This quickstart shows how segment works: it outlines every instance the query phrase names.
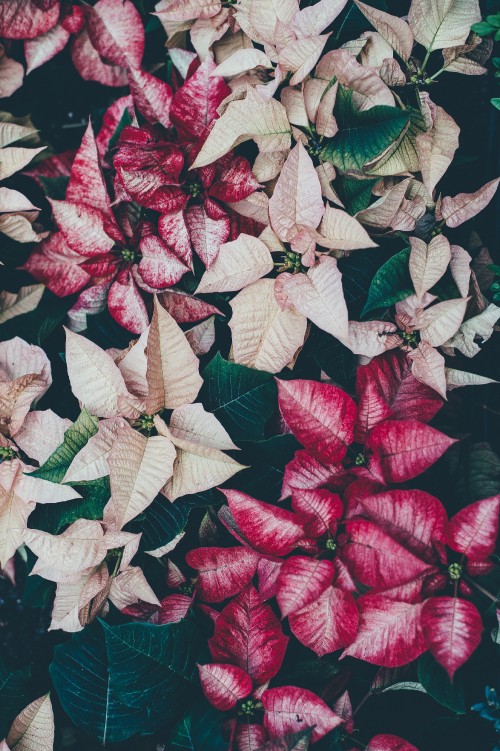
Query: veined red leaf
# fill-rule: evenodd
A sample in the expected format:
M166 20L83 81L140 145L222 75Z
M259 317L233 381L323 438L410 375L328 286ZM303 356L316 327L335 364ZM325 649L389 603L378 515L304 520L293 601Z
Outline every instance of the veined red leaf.
M144 51L144 44L145 40L143 23L140 14L131 0L122 0L117 4L115 0L99 0L91 9L88 5L83 6L87 24L87 30L93 45L102 57L109 63L123 67L140 68Z
M181 134L189 140L195 140L202 135L206 128L218 117L217 108L230 92L229 88L222 77L211 75L217 66L211 57L208 56L175 94L172 100L170 114L172 122Z
M342 465L326 465L316 459L305 450L300 450L295 452L294 458L286 465L283 481L281 499L282 500L293 494L294 491L303 489L308 490L326 485L337 475L341 475L343 471Z
M319 560L302 556L295 556L286 560L280 570L277 581L277 590L276 597L282 616L286 616L305 607L318 598L332 583L335 576L335 566L331 560Z
M468 660L480 643L483 626L481 617L475 605L469 601L456 597L434 597L429 599L423 604L422 617L423 632L431 653L440 665L444 667L451 679L458 668Z
M319 537L328 532L335 533L338 520L341 519L343 512L343 505L340 496L326 489L304 489L292 491L292 507L297 513L301 514L305 521L304 526L307 535L313 537Z
M209 641L210 650L214 660L233 664L245 670L250 676L256 686L263 685L278 673L283 660L288 640L282 631L281 625L269 605L262 604L255 588L248 586L223 609L216 622L214 635Z
M425 557L426 554L432 554L432 546L433 542L445 544L445 528L447 521L446 511L439 500L426 492L418 490L388 490L381 493L362 498L360 502L365 514L371 519L381 525L384 530L400 543L408 548L418 556Z
M374 522L360 519L347 521L346 528L348 539L342 550L342 559L346 563L354 578L367 586L379 589L384 589L408 582L417 577L429 568L429 564L424 562L389 535Z
M345 456L348 446L353 440L353 432L356 415L356 406L352 399L338 387L310 380L297 379L292 381L278 380L278 398L280 410L285 421L299 442L317 458L326 463L340 461Z
M356 389L358 400L359 422L373 427L378 422L389 417L396 420L409 419L417 419L421 422L427 422L431 420L443 404L443 400L429 387L419 381L412 375L410 362L404 353L397 349L372 359L369 364L358 367ZM360 418L365 412L371 416L369 420ZM389 408L390 414L385 410L384 405Z
M437 430L415 420L404 420L402 421L387 421L376 426L369 435L366 442L366 447L375 453L380 463L385 480L389 483L403 482L415 477L423 472L440 458L443 454L456 440L449 437Z
M353 595L330 585L318 598L300 610L289 615L289 625L292 632L301 643L312 650L320 657L350 645L356 637L358 622L358 611Z
M227 711L235 707L237 702L249 695L253 688L252 680L242 668L229 664L208 664L198 666L201 685L203 692L208 701L220 711Z
M359 611L359 630L356 639L344 652L342 656L352 656L370 663L387 667L398 667L406 664L415 659L428 648L424 637L421 622L423 604L414 604L392 600L380 595L367 594L358 599L357 604Z
M259 501L244 493L236 490L222 490L227 500L231 512L239 528L245 537L254 548L261 553L280 556L290 553L305 536L305 533L300 516L279 507Z
M186 556L186 563L198 571L196 589L198 596L202 601L211 603L220 602L240 592L251 580L256 571L259 557L255 552L243 547L226 548L218 547L203 547L189 551Z
M469 561L484 560L494 552L498 533L500 505L500 496L493 497L478 501L467 506L450 519L446 532L447 543L452 549L465 555Z
M389 734L381 734L372 737L367 746L367 751L419 751L416 747L407 741L397 736Z
M282 686L266 690L262 697L262 701L265 713L264 718L264 725L272 738L278 738L284 735L302 730L306 727L313 727L311 738L312 743L319 740L341 723L342 719L335 714L317 695L307 689L290 686Z

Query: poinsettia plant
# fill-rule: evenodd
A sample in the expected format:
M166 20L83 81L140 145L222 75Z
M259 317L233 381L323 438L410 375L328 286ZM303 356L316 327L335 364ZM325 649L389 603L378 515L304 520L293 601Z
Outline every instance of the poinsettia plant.
M486 104L497 17L485 16L480 1L304 0L0 0L0 234L0 504L0 751L58 751L109 747L150 751L427 751L494 747L498 690L500 453L497 425L499 307L495 303L497 185L494 124L475 115Z

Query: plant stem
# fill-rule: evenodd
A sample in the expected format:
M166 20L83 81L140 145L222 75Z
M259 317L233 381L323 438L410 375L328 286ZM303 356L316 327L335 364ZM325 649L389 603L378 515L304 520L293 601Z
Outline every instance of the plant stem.
M477 590L496 604L500 603L500 599L480 585L472 578L464 573L463 579Z

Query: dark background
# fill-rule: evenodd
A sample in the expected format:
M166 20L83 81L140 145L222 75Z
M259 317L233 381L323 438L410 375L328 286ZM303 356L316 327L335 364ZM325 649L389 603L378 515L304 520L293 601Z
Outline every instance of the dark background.
M97 124L106 107L118 96L126 92L83 81L73 67L67 47L62 53L26 78L24 86L8 100L0 100L0 109L19 115L29 114L46 142L57 152L79 146L90 113ZM471 192L500 174L500 112L490 105L489 98L500 95L500 83L491 71L488 76L472 77L444 73L430 89L432 99L452 115L461 128L460 147L454 162L440 185L443 195ZM393 732L416 744L421 751L490 751L496 742L492 724L472 713L458 716L425 695L412 691L399 691L371 697L358 712L356 724L361 728L360 741L366 743L373 733ZM463 484L472 445L478 442L488 442L498 454L500 450L500 403L497 385L455 390L438 418L437 426L462 440L460 452L453 455L453 461L441 462L422 479L422 485L444 500L450 512L477 498L460 496L457 488ZM65 638L62 634L45 634L47 619L40 609L25 606L21 592L13 590L0 578L0 651L15 667L30 662L35 670L31 688L34 698L47 690L47 669L54 643ZM66 310L50 299L44 314L54 321L43 334L43 345L53 364L55 385L41 407L53 407L60 415L76 417L77 406L69 391L61 354L64 348L60 323ZM470 234L475 230L495 261L500 264L500 191L485 211L471 223L447 233L450 239L470 250ZM483 700L484 685L500 685L497 647L488 640L468 666L465 676L467 705ZM30 280L28 276L15 270L28 251L25 247L0 239L0 258L6 265L0 268L0 288L14 290ZM497 333L473 361L457 361L457 366L500 380L500 361ZM53 692L58 716L56 750L91 751L100 747L62 718ZM129 336L104 314L94 328L92 338L104 346L126 346ZM163 31L152 23L148 32L145 63L165 62ZM4 184L21 189L44 209L41 219L47 222L50 216L42 192L26 177L14 177ZM358 667L353 687L354 704L361 700L376 670L368 666ZM139 738L115 747L121 750L153 750L162 739ZM388 0L387 9L401 16L408 9L408 3ZM15 321L17 328L0 331L1 339L17 334L24 336L23 322ZM21 59L20 43L6 42L7 53ZM494 2L482 2L484 14L500 10ZM155 3L146 1L137 5L144 11L152 10ZM333 740L314 747L330 750ZM346 24L345 34L353 38L352 26Z

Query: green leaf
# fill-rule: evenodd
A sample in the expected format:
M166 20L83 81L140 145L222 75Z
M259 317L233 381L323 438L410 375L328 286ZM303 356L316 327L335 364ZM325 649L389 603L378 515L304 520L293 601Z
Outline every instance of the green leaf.
M119 138L121 133L125 127L131 125L132 119L128 107L126 107L114 132L109 141L108 147L108 151L110 151L116 147Z
M410 118L408 127L403 131L401 136L376 162L367 172L369 175L384 176L391 176L395 174L399 174L406 169L410 169L410 165L416 166L419 165L419 158L416 144L416 140L418 136L426 131L426 124L422 114L417 108L412 108L405 111L409 113Z
M486 22L492 26L497 28L500 27L500 14L496 14L494 15L490 15L485 18Z
M490 497L500 493L500 460L489 444L485 442L470 444L463 442L454 446L447 456L447 460L453 479L453 496L458 508L481 499Z
M496 27L485 21L483 21L473 25L471 28L477 34L482 37L488 36L496 31Z
M69 181L69 176L48 177L39 175L38 179L47 197L56 200L64 200L65 198L67 188Z
M28 684L31 674L31 668L27 667L19 670L10 670L7 666L2 658L0 658L0 737L2 738L6 736L12 722L17 715L29 702L31 697L28 688Z
M216 416L229 433L233 440L259 440L263 438L265 425L276 408L277 390L273 376L268 373L226 361L218 352L202 373L204 381L199 397L205 408Z
M459 671L455 674L453 682L451 684L449 677L444 669L435 660L431 654L428 652L421 656L418 662L418 673L419 681L427 692L437 701L441 704L457 714L467 714L467 706L465 700L465 689L464 682Z
M312 728L309 728L295 733L286 735L269 741L259 748L258 751L306 751L309 749L310 737L312 732Z
M413 287L408 267L410 252L410 248L406 248L391 257L377 272L372 281L369 289L367 302L361 314L364 315L376 309L388 307L414 293Z
M495 108L500 110L500 98L493 98L489 101L491 101L491 103Z
M362 170L365 165L384 152L398 137L409 122L409 113L395 107L383 106L376 106L362 112L356 110L352 101L352 92L340 87L335 110L339 132L326 145L322 154L322 158L333 163L337 167L343 171L356 170Z
M64 528L80 518L95 520L103 519L103 510L111 496L109 475L95 480L72 484L82 497L80 498L56 504L38 504L32 513L29 521L30 527L54 534L59 534Z
M338 194L349 214L353 215L369 206L371 198L373 186L378 182L378 178L357 179L344 175L339 175L335 183Z
M371 284L376 274L387 258L387 251L377 248L366 250L362 250L351 253L348 257L340 259L338 265L342 275L342 281L344 296L348 306L350 319L358 320L366 301Z
M357 360L356 356L344 345L341 342L330 335L318 329L313 329L309 338L308 343L311 349L313 357L321 369L333 380L347 390L351 390L355 379Z
M190 712L183 717L174 730L168 746L168 751L227 751L228 744L221 735L221 727L224 716L206 702L200 702L192 708Z
M56 483L60 483L77 453L85 446L91 437L97 433L99 425L99 421L97 417L92 417L84 407L74 424L65 431L63 443L52 453L42 466L30 474L35 477Z
M165 496L159 495L140 517L127 526L127 530L134 532L141 532L140 549L144 551L150 551L165 546L183 532L186 526L192 505L184 503L181 498L172 503L166 500Z
M194 622L183 621L159 626L148 623L131 623L112 627L100 621L74 635L71 640L56 647L50 670L50 674L63 708L73 722L104 744L120 742L136 734L145 735L156 731L174 721L193 694L193 685L197 675L196 664L200 658L203 642L200 632Z

